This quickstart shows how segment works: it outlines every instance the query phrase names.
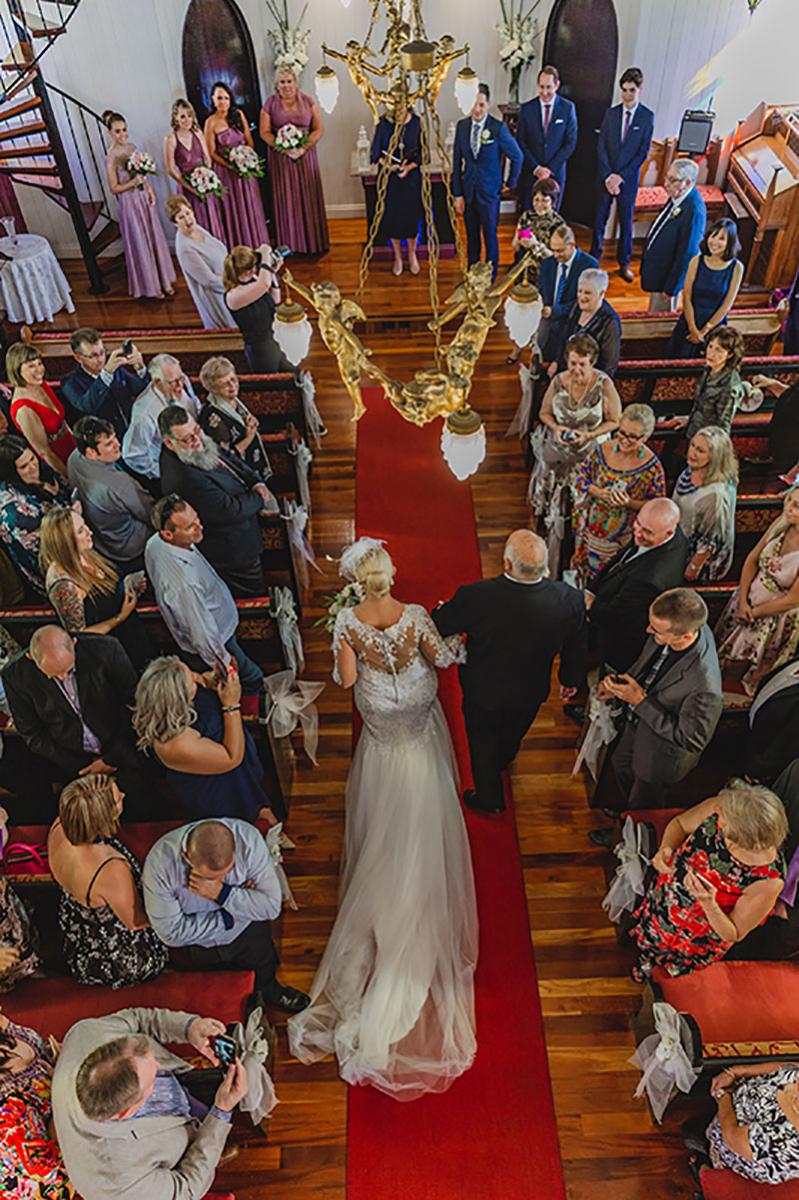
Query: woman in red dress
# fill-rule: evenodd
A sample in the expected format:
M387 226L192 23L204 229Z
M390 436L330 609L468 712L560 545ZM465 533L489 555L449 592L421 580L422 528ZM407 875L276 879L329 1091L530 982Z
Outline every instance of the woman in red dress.
M770 915L784 886L785 864L779 849L789 830L782 802L766 788L734 779L717 795L670 820L651 864L658 875L634 915L637 923L629 931L639 950L639 965L632 973L640 981L659 965L675 976L689 973L722 958L730 948Z
M11 404L11 418L38 457L49 464L57 473L67 478L66 462L76 444L66 420L64 407L50 385L45 382L45 367L41 354L33 347L21 342L10 346L6 358L7 378L14 388Z

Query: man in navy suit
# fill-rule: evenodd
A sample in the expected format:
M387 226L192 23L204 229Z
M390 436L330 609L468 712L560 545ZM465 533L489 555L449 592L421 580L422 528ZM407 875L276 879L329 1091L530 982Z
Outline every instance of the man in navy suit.
M632 248L633 216L639 180L640 169L647 157L653 134L654 113L640 102L644 74L638 67L625 69L620 80L622 103L606 110L600 130L597 150L599 171L597 208L591 252L597 259L601 258L604 233L612 202L616 200L620 231L617 246L617 256L621 276L630 283L634 278L630 263Z
M481 259L481 230L488 261L493 264L493 279L497 274L499 259L497 231L503 179L503 154L510 160L508 188L515 188L522 165L522 153L507 127L489 113L490 92L488 86L481 83L470 116L458 122L453 152L453 165L451 185L457 213L464 215L467 237L467 257L470 266Z
M576 109L572 102L557 95L560 85L559 73L554 66L545 65L538 74L538 96L521 105L518 122L517 138L524 155L524 168L521 184L520 204L523 211L531 207L531 192L534 180L553 177L559 185L561 201L565 186L567 162L575 150L578 133Z
M650 294L649 310L653 312L675 311L690 260L699 252L706 224L706 206L696 187L698 164L691 159L681 158L674 161L669 168L664 183L669 199L650 228L645 244L641 265L641 288Z
M585 269L598 267L597 259L577 248L574 232L569 226L563 225L554 230L550 239L551 256L544 259L540 266L538 284L543 303L542 319L538 334L538 345L544 361L554 361L561 344L561 334L570 311L576 300L579 276Z
M78 366L61 379L61 398L79 414L97 416L110 421L118 438L122 440L130 422L131 409L135 398L149 386L150 377L141 354L131 342L130 354L126 355L121 347L106 353L100 333L92 328L82 328L71 334L70 345Z

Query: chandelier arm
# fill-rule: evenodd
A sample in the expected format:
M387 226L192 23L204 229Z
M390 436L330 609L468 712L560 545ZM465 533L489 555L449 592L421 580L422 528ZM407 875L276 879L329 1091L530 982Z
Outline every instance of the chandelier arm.
M436 367L440 369L441 361L441 330L438 318L440 307L438 284L439 252L439 239L435 221L430 170L430 109L425 97L420 125L421 161L423 210L427 232L429 292L432 314L433 329L435 337L435 357Z
M452 165L450 161L442 138L440 120L437 110L432 108L431 117L436 139L438 153L442 166L442 173L445 195L449 217L455 240L456 252L461 273L465 275L467 270L467 266L465 245L461 223L455 210L454 201L451 190L451 177Z
M359 298L363 296L370 263L373 255L375 242L383 217L385 209L385 202L390 174L390 164L401 141L403 126L397 119L394 125L388 149L384 163L379 167L376 186L376 203L375 210L361 258L359 270L359 282L356 294Z

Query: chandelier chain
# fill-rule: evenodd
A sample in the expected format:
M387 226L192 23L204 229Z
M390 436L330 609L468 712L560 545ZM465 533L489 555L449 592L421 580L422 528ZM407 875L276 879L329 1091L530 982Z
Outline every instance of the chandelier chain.
M440 117L436 109L431 106L430 111L433 128L435 133L437 149L442 167L442 174L444 178L444 191L450 222L455 240L456 252L461 272L465 275L467 270L466 252L462 226L455 209L454 200L451 189L451 183L452 163L447 152L441 133Z
M361 255L357 296L362 298L368 276L369 266L373 255L376 238L381 225L385 210L385 203L390 173L390 166L402 138L403 126L399 121L395 121L388 149L383 164L379 167L376 186L376 201L375 210L368 233L367 241Z
M440 369L441 361L441 329L439 321L440 305L438 287L439 241L434 212L430 168L430 107L425 97L420 127L421 159L423 210L427 235L428 257L429 292L435 341L435 355L436 367Z

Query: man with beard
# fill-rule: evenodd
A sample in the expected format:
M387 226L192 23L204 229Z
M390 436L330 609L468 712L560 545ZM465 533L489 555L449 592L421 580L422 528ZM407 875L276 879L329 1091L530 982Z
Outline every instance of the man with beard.
M160 458L161 491L163 495L178 494L197 511L204 529L204 554L237 597L264 594L261 561L262 542L259 516L278 512L277 502L267 487L241 459L218 446L204 433L194 417L179 405L170 405L159 413L158 423L163 443Z

